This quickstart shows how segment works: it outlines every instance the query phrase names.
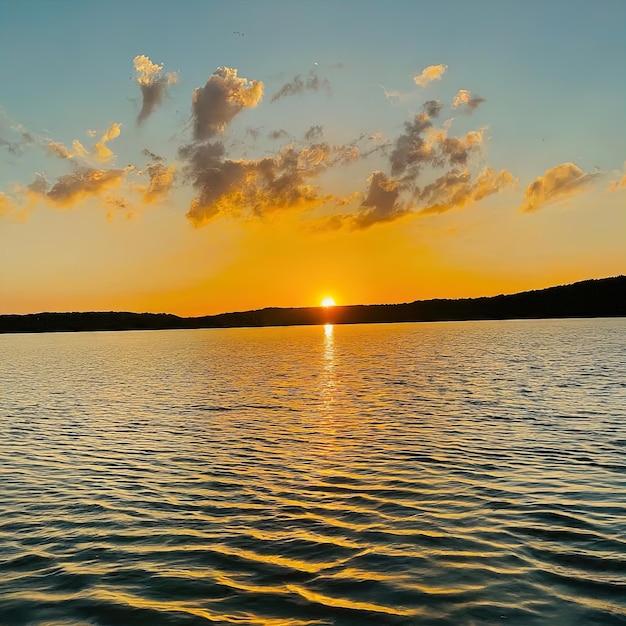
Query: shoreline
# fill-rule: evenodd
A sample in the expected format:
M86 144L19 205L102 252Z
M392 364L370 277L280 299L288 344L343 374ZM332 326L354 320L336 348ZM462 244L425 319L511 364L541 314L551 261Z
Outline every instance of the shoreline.
M184 317L163 313L104 312L39 313L20 315L0 315L0 334L14 334L56 332L75 332L233 328L249 328L311 325L431 322L458 321L488 321L524 319L573 319L626 317L626 276L616 276L506 295L461 299L436 299L397 304L351 305L328 307L270 308L197 317Z

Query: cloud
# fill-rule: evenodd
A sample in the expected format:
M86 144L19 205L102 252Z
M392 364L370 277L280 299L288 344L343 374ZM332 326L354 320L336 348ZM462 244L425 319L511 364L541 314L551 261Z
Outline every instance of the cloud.
M72 144L72 148L74 152L75 156L86 158L89 154L88 150L85 148L79 140L73 140Z
M304 136L304 141L312 141L315 139L321 138L323 135L323 127L320 125L314 125L309 128L306 132Z
M383 91L386 99L393 104L400 104L405 102L414 95L414 91L403 92L399 90L392 89L388 89L383 85L378 85Z
M611 182L606 190L607 193L610 193L618 191L622 189L626 189L626 173L620 178L622 179L611 181ZM626 171L626 161L624 164L624 168Z
M263 83L259 81L249 81L245 78L238 78L236 69L225 67L220 67L210 77L204 87L195 89L192 98L192 108L194 135L195 140L207 140L224 130L227 124L244 108L257 106L263 95Z
M469 168L471 156L481 153L486 129L473 130L460 137L448 137L449 125L437 129L433 122L439 115L443 107L441 101L429 100L424 103L420 112L404 124L404 131L393 143L389 157L390 175L380 171L373 172L368 179L369 186L356 213L337 215L319 220L322 229L348 226L353 229L367 228L381 222L388 222L410 214L440 213L467 205L512 187L517 183L512 174L505 170L497 172L487 166L474 177ZM438 170L445 171L423 188L418 185L423 173L430 174ZM372 149L377 150L389 145L384 143ZM370 139L379 141L381 136L371 135ZM357 150L354 159L362 157Z
M4 110L0 109L0 147L4 147L9 153L15 156L22 156L24 146L34 143L36 140L35 136L22 125L13 121Z
M272 140L277 140L281 138L289 138L290 136L288 132L282 129L277 129L279 130L274 130L269 132L268 134L268 138Z
M527 187L524 196L524 202L520 208L521 212L532 212L552 203L575 196L588 190L591 185L599 177L601 173L587 173L582 170L572 163L564 163L548 170Z
M415 84L422 87L426 87L429 83L436 80L440 80L448 66L441 64L439 65L432 65L425 68L420 74L413 77Z
M137 124L139 125L148 118L151 113L161 104L164 97L166 95L168 86L178 82L178 73L163 73L163 65L159 65L152 63L148 57L144 55L139 55L134 58L134 65L137 76L137 80L142 94L142 106L137 118Z
M422 112L415 115L413 122L404 122L405 132L397 138L390 156L391 174L397 176L411 170L411 176L416 176L421 166L430 163L434 156L434 150L432 144L423 137L424 131L432 127L432 119L437 117L442 107L442 103L432 100L425 103L422 108Z
M305 91L318 91L323 88L330 95L330 82L326 79L320 79L314 70L311 70L307 78L303 80L300 75L296 75L292 80L284 84L271 98L272 103L284 97L302 93Z
M357 213L353 216L350 224L352 228L363 229L378 223L392 221L407 214L409 210L407 206L400 201L400 184L379 170L371 174L368 180L369 186L367 193Z
M0 218L6 218L8 221L16 223L22 223L28 220L29 216L29 206L23 207L18 207L10 197L0 192Z
M119 136L121 132L121 123L112 123L103 134L99 142L94 145L94 156L101 162L105 163L113 159L114 153L110 150L106 144Z
M323 194L313 183L322 173L353 158L354 146L335 146L322 142L299 148L292 145L281 149L277 155L253 160L235 160L227 158L224 146L221 142L207 142L184 146L178 153L185 163L184 174L197 191L187 216L195 226L201 226L220 216L259 217L278 210L303 210L317 206L331 199L331 195Z
M99 195L105 190L119 185L126 172L134 168L103 170L84 167L61 177L57 181L47 193L46 197L53 203L63 207L68 207L80 200Z
M492 168L485 167L472 182L470 173L467 169L461 170L452 170L439 177L432 183L424 187L419 195L419 200L423 207L418 211L422 214L438 214L479 201L490 195L495 194L515 186L517 181L509 171L503 170L496 173Z
M470 112L476 109L480 103L485 102L485 99L480 97L472 97L470 91L462 89L453 97L452 104L454 108L460 108L465 111Z
M79 140L73 140L71 150L61 143L54 141L47 141L46 146L46 152L63 160L71 160L78 157L82 158L86 158L90 156L89 152L82 144ZM94 156L101 162L108 162L114 157L114 153L105 144L119 136L121 129L121 124L117 123L113 123L103 134L99 142L94 145Z
M142 198L145 203L154 204L165 198L169 192L175 180L175 165L166 166L162 163L152 163L147 166L146 170L149 177L149 183L147 188L144 192Z
M0 217L9 215L14 212L15 208L14 204L8 196L0 192Z
M50 141L46 147L48 154L56 156L62 159L73 159L75 155L71 152L62 144L60 142Z

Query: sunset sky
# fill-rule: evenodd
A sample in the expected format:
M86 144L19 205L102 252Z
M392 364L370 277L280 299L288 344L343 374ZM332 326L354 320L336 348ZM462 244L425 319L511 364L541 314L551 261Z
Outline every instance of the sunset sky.
M0 313L105 310L146 311L198 315L275 306L311 306L330 296L339 304L404 302L430 298L494 295L626 273L626 3L621 0L479 1L253 0L156 1L0 0Z

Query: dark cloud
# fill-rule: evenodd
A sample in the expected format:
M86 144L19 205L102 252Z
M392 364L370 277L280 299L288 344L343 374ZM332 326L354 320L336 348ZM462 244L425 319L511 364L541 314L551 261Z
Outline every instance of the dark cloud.
M516 182L510 172L503 170L497 173L490 168L485 168L474 177L468 168L470 157L480 151L484 138L484 129L469 132L461 137L449 137L447 128L436 128L432 121L439 116L443 105L438 101L431 100L423 104L421 112L404 124L404 131L395 141L389 156L390 176L380 171L373 172L368 180L369 184L365 197L356 213L326 218L323 222L325 228L334 228L347 225L352 228L366 228L380 222L389 222L411 213L418 214L441 213L454 208L459 208L514 186ZM425 170L427 175L441 169L445 172L422 188L418 185ZM385 142L367 151L382 150L389 144Z
M146 170L149 177L149 184L143 195L143 201L150 204L155 203L165 198L169 192L175 180L175 168L173 165L167 166L162 163L152 163L147 166Z
M99 195L104 190L118 185L128 169L118 169L102 170L90 168L81 168L59 178L45 196L51 201L61 206L70 206L79 200Z
M315 143L301 148L290 146L279 151L277 155L253 160L234 160L227 158L224 145L220 142L204 142L183 147L179 152L180 159L185 162L184 175L198 192L187 215L196 227L222 215L241 216L261 216L277 210L301 210L315 206L329 200L331 196L321 194L314 182L326 170L354 159L355 146L332 146L324 142Z
M292 80L284 84L271 98L272 103L284 97L294 95L308 91L318 91L323 88L330 95L330 82L326 79L320 79L315 71L313 69L304 80L300 75L296 75Z
M140 88L142 96L142 106L137 118L137 124L141 124L161 104L163 99L167 93L168 86L178 81L178 75L175 73L163 73L163 66L152 63L148 57L144 55L139 55L134 58L134 65L137 76L137 82Z
M220 67L210 77L204 87L195 89L192 99L192 107L194 139L202 141L212 138L218 133L223 131L225 127L243 108L256 106L261 100L263 93L263 83L259 81L251 81L237 76L237 70L226 67Z
M22 149L20 144L6 139L0 136L0 145L6 148L9 153L15 156L20 156L22 153Z
M304 140L309 142L322 137L323 135L323 127L320 125L314 125L309 128L304 135Z
M400 188L398 182L388 177L382 171L376 171L369 176L369 188L357 214L352 219L351 224L352 228L363 229L378 223L392 221L408 213L408 207L400 201Z
M259 128L247 127L245 133L247 137L249 137L255 142L258 140L261 135L261 128Z
M165 158L154 153L147 149L143 149L142 154L153 161L157 162L161 162L165 161Z
M283 138L290 138L290 136L288 132L282 129L277 129L279 130L274 130L269 132L268 134L268 138L272 140L277 140Z
M415 177L419 173L419 169L424 165L431 163L434 157L434 152L432 144L424 138L424 132L433 126L432 119L437 117L442 107L442 103L432 100L426 102L422 108L422 112L417 114L412 122L404 122L405 133L399 136L390 155L391 172L392 176L398 176L412 169L411 176Z

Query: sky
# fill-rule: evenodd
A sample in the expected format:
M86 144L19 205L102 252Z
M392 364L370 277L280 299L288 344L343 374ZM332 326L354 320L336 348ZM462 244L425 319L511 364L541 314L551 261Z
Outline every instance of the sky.
M248 0L158 1L0 0L0 313L108 310L202 315L275 306L317 306L325 296L341 304L398 303L422 299L471 297L509 293L626 273L626 4L621 0L431 0Z

